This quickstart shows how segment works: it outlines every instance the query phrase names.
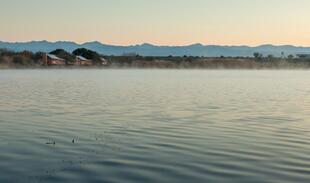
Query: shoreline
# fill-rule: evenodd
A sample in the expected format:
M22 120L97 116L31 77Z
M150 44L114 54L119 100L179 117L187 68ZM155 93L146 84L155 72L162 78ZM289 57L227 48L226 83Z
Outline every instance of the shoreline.
M61 49L57 49L49 53L37 52L35 53L27 51L19 52L9 51L11 50L0 49L0 70L9 69L203 69L216 70L220 69L241 70L273 70L310 69L310 55L293 55L278 57L271 55L265 56L259 53L253 53L253 57L217 57L191 56L187 55L181 56L145 56L134 54L120 56L102 55L94 51L83 48L79 48L70 53Z
M310 67L268 67L252 68L238 67L232 68L226 67L228 68L222 67L215 68L211 67L205 67L201 68L197 67L186 67L188 68L180 67L172 67L168 68L154 67L103 67L53 67L11 67L1 66L0 64L0 71L3 70L251 70L255 71L264 70L310 70Z

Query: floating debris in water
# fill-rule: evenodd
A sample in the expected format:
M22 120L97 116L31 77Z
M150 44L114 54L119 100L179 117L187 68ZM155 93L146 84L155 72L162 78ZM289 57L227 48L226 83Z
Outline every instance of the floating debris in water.
M52 142L48 142L45 144L50 145L55 145L57 143L54 141Z

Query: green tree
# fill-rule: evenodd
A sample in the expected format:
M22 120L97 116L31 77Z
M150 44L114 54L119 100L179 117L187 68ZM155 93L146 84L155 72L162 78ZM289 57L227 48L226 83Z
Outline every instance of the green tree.
M262 60L263 56L261 53L257 52L256 51L253 55L255 59L259 61Z
M270 61L274 60L275 57L271 54L270 53L267 57L268 60Z
M83 48L80 48L75 50L74 49L73 54L77 56L81 56L87 59L92 60L94 64L101 65L102 61L101 63L101 58L100 54L97 53L97 52Z
M32 55L32 59L34 62L34 63L38 64L42 62L42 60L44 53L42 52L37 52Z
M292 54L288 55L287 59L288 58L290 60L294 59L294 57Z
M75 61L75 56L71 54L63 49L57 49L49 53L55 55L60 58L65 59L67 61L71 62Z

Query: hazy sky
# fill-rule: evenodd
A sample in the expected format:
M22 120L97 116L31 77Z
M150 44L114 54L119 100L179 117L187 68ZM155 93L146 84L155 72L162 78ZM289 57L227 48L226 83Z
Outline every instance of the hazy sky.
M194 43L229 45L256 45L269 43L274 44L291 44L305 46L310 46L310 0L0 0L0 40L7 41L50 40L48 41L67 40L81 43L96 40L108 44L122 45L137 44L146 42L161 45L186 45Z

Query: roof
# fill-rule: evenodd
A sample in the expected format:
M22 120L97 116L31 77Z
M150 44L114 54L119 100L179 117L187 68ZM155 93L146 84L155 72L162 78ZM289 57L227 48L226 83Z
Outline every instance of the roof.
M58 57L52 54L47 54L48 57L55 60L59 60L64 61L64 59Z
M76 56L77 59L84 61L90 61L84 57L80 56Z
M101 61L108 61L106 59L101 57Z

